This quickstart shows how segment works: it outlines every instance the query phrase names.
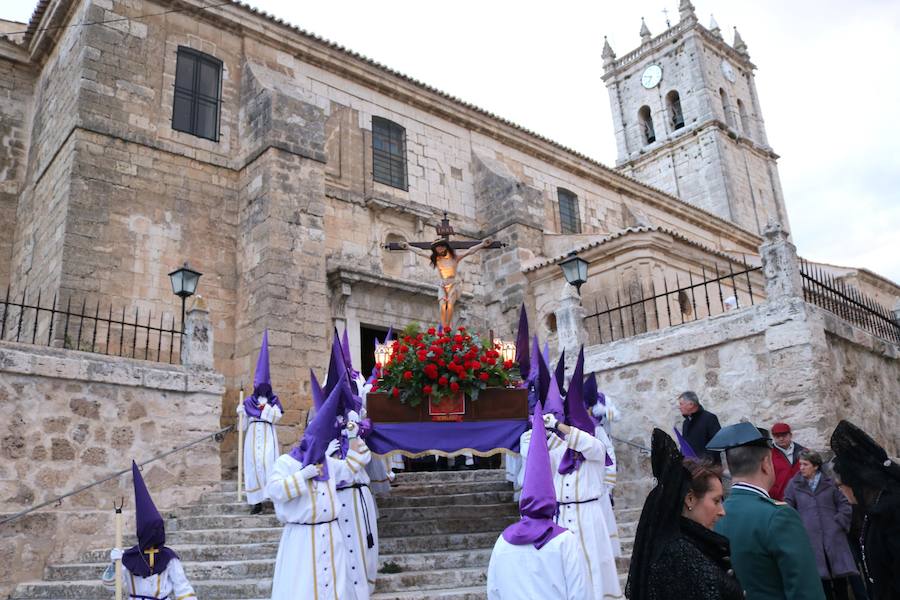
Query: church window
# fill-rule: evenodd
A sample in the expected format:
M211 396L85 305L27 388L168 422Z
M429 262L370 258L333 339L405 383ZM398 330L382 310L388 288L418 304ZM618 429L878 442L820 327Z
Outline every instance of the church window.
M738 98L737 103L739 114L741 120L742 130L745 137L752 138L751 127L749 117L744 103Z
M179 47L177 54L172 123L172 129L214 141L218 141L220 120L222 60L186 47Z
M576 195L570 191L563 188L558 188L558 198L560 222L560 229L562 234L574 234L581 233L581 225L578 204L578 199Z
M670 122L674 130L676 130L684 127L684 120L680 101L680 97L677 91L673 90L666 95L666 101Z
M641 126L643 137L645 144L650 144L656 141L656 138L651 113L649 106L644 105L639 110L639 122Z
M373 176L375 181L403 190L408 190L405 139L405 129L396 123L380 117L372 117Z
M735 127L735 123L730 109L727 95L724 89L720 88L719 92L723 111L727 125L734 130Z

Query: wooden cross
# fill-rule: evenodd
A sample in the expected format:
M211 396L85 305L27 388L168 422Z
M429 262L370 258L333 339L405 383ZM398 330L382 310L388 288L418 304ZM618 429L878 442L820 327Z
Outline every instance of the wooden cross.
M143 552L149 556L149 565L151 569L154 567L155 559L155 554L159 552L159 550L151 547Z
M455 250L462 250L470 248L482 242L478 241L451 241L449 237L455 233L449 222L446 210L440 224L435 227L438 237L446 241L448 246ZM433 241L415 242L408 242L409 246L427 250L431 249ZM383 244L383 247L389 250L404 250L400 243L394 242ZM506 247L508 244L494 240L486 249L494 249Z

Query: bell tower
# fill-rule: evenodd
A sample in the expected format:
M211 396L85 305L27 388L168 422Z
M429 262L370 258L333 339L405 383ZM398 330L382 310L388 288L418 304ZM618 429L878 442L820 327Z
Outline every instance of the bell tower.
M617 168L628 175L732 222L744 229L760 234L770 219L789 229L777 167L777 155L769 146L755 83L754 70L746 45L735 28L733 45L726 44L714 18L708 28L699 24L691 0L680 0L679 22L654 38L646 24L642 22L640 47L617 59L609 43L605 41L602 55L604 70L603 79L609 91L618 150Z

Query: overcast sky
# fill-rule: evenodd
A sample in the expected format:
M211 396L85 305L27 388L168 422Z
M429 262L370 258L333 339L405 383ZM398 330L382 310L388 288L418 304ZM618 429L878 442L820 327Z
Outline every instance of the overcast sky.
M900 3L895 0L756 0L693 0L700 20L706 26L712 10L729 44L733 25L738 27L757 69L757 85L770 144L780 156L779 168L794 239L802 256L814 260L868 268L900 283L900 47ZM619 57L638 46L641 16L655 36L666 28L664 8L674 24L678 19L678 0L577 1L487 0L457 0L453 3L416 0L342 0L320 1L255 0L250 4L548 137L613 167L616 159L608 93L602 83L601 48L605 34ZM28 0L0 0L0 17L26 21L32 12Z

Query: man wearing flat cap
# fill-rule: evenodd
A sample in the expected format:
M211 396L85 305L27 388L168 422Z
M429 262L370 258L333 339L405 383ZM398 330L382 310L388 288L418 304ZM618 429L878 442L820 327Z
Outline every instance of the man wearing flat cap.
M800 454L808 449L793 441L791 428L787 423L779 422L772 426L771 431L774 441L774 446L771 451L775 474L775 482L769 490L770 497L777 500L784 500L784 492L788 483L799 471L799 462Z
M724 505L726 515L716 524L715 530L730 539L731 559L735 574L745 591L747 600L824 600L825 596L808 535L797 512L783 502L771 499L768 492L775 480L775 472L772 460L771 441L765 433L748 422L722 428L707 444L707 450L724 451L733 482L730 494Z

